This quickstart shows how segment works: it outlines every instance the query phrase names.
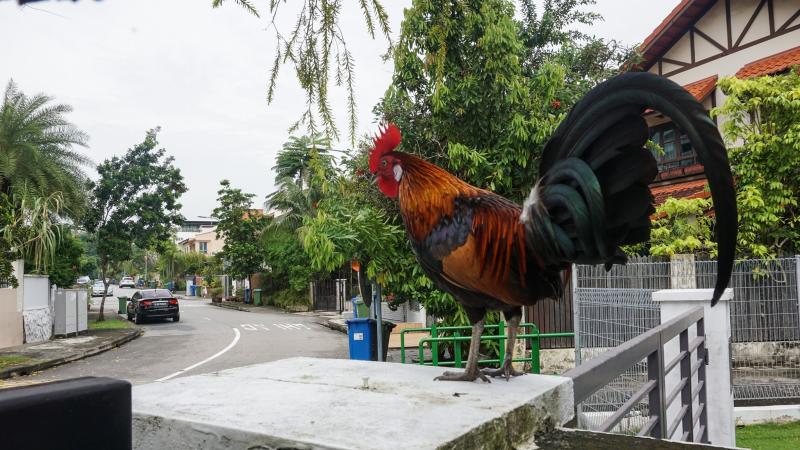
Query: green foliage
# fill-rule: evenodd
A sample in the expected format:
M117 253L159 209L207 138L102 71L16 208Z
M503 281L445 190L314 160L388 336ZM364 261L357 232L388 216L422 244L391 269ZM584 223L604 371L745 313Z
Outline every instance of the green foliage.
M52 98L41 93L30 97L19 91L13 80L8 83L0 110L0 192L10 196L14 194L34 197L47 198L57 194L66 212L77 218L85 206L85 193L83 187L86 177L82 168L91 162L87 157L73 150L73 146L86 146L87 136L63 117L73 110L70 106L63 104L52 104Z
M25 259L35 273L45 273L55 260L57 247L60 239L61 229L58 225L58 218L62 212L63 201L60 191L41 198L23 190L10 196L0 192L0 241L7 250L5 260Z
M116 156L98 165L99 180L89 183L91 207L84 218L84 226L87 231L94 234L102 280L115 273L120 264L133 258L134 245L141 249L160 249L172 236L173 228L181 223L183 219L179 212L181 207L177 200L186 190L180 170L172 165L174 158L167 156L164 148L158 148L157 135L159 128L148 131L144 141L131 148L121 157ZM100 321L103 316L101 305ZM100 305L106 300L104 296Z
M699 198L695 199L679 199L669 198L656 209L650 241L650 254L657 256L671 256L676 254L693 253L706 253L716 257L716 244L712 239L712 218L705 214L712 208L712 200Z
M795 421L791 422L783 423L778 422L749 425L736 428L736 446L742 448L750 448L758 450L792 450L800 447L800 421Z
M84 254L84 246L82 241L75 236L71 230L62 230L60 234L61 238L55 250L55 259L52 265L48 271L49 281L59 287L66 288L73 285L77 277L84 274L81 270L81 260Z
M319 130L319 120L326 135L338 138L339 134L329 102L329 90L332 76L335 86L344 86L347 97L349 136L354 143L357 126L355 92L355 59L349 49L339 22L342 7L341 0L304 0L300 2L289 2L293 5L300 4L297 19L291 30L283 31L278 28L276 21L280 9L288 7L285 1L269 0L270 28L275 31L276 45L275 54L271 69L267 94L268 102L272 102L280 68L288 62L293 66L298 81L306 94L306 110L291 130L295 129L301 124L305 124L310 134L315 135ZM358 4L364 16L369 36L374 39L377 31L391 41L387 14L379 0L359 0ZM259 11L248 0L234 0L248 12L259 18ZM224 0L213 0L212 7L219 7Z
M725 104L715 109L714 114L723 117L723 130L729 146L729 155L737 186L737 200L739 211L739 252L752 257L761 258L800 251L800 211L797 194L800 190L800 103L800 74L794 69L789 74L742 80L733 77L720 80L719 85L727 97Z
M258 244L260 235L263 228L262 221L263 217L260 211L256 212L252 210L252 200L254 194L244 193L239 189L231 187L229 180L221 180L221 188L218 192L218 207L214 209L212 216L219 220L216 229L217 238L223 238L225 242L223 250L217 255L224 260L228 273L236 279L249 279L252 274L260 271L264 263L263 255Z

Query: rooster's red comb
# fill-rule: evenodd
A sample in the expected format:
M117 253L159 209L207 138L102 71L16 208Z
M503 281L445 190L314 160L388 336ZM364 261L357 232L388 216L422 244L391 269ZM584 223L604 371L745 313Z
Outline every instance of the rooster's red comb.
M400 144L401 138L400 131L395 124L389 123L383 131L382 129L380 136L374 137L374 145L369 158L370 171L374 173L377 171L380 160L383 155L392 151Z

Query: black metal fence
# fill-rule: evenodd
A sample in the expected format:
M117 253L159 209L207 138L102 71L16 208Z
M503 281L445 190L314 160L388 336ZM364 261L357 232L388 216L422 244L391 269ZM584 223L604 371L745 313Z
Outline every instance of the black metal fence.
M335 311L340 313L351 309L351 305L350 300L354 294L358 292L357 281L353 276L353 272L349 270L343 269L342 270L332 273L327 277L318 279L311 282L310 287L310 294L314 310L321 311Z

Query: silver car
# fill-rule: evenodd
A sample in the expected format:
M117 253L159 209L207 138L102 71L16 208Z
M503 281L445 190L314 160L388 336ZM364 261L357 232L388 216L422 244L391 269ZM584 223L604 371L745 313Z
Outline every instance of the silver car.
M98 279L93 283L92 288L92 297L103 297L104 285L103 281ZM110 296L114 293L111 285L109 285L106 296Z

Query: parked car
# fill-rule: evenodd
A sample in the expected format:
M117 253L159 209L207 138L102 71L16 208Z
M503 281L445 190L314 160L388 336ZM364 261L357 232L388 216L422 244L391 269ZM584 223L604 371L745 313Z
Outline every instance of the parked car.
M98 279L99 280L95 280L92 286L92 298L97 296L101 297L103 296L104 286L105 288L103 281ZM113 289L110 284L105 295L110 297L113 293Z
M178 322L180 318L179 306L178 301L171 292L165 289L144 289L134 293L127 304L127 318L138 324L148 318L172 318L173 322Z
M120 288L126 288L124 287L135 288L136 286L134 280L132 277L126 276L121 279L119 285Z
M84 286L89 285L89 284L91 281L90 277L88 276L81 276L77 278L76 283L78 285Z

